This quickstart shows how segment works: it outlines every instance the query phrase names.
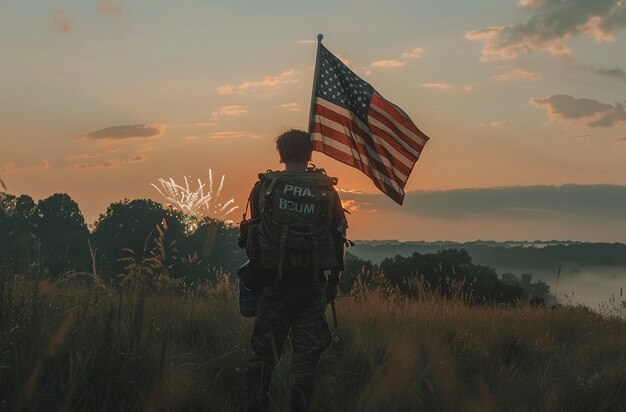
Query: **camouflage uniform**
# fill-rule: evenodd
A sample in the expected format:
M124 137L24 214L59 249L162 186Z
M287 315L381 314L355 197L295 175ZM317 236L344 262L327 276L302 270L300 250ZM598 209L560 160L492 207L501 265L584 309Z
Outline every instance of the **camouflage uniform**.
M325 294L326 283L312 277L308 272L308 279L298 279L298 277L288 277L263 288L259 298L256 317L251 340L253 355L248 363L247 382L250 400L263 402L269 391L272 371L281 354L284 343L290 331L293 352L291 362L291 371L294 388L292 395L294 408L304 410L303 404L309 401L312 395L320 356L331 344L331 336L324 315L326 303Z
M314 391L314 387L320 356L331 344L332 338L325 318L326 300L326 278L323 273L314 273L311 267L304 268L296 266L297 260L287 259L282 279L272 276L270 281L260 290L251 342L253 354L249 361L246 379L249 404L246 411L262 411L267 405L273 368L280 358L285 340L289 335L292 348L291 375L293 385L292 394L292 411L307 411ZM336 231L344 226L345 216L338 197L335 205L332 229L340 264L338 270L343 269L343 245L345 234ZM257 184L251 195L251 211L252 217L258 216L258 203Z

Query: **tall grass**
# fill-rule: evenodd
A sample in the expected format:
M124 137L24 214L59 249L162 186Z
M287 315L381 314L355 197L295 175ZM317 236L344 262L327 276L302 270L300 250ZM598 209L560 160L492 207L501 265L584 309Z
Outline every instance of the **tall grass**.
M334 331L334 344L322 357L315 408L321 411L502 410L513 411L542 410L555 411L624 410L626 403L626 339L620 332L624 322L617 314L603 316L582 307L564 306L558 309L469 305L461 294L445 299L417 282L420 299L410 300L397 293L379 274L361 278L351 295L338 299L339 328ZM87 276L71 276L54 283L0 269L0 410L191 410L232 411L242 404L251 320L239 316L236 301L236 289L228 274L220 274L215 282L150 288L145 283L128 281L122 289L111 288ZM277 367L272 397L278 410L283 410L287 394L289 365L285 356Z

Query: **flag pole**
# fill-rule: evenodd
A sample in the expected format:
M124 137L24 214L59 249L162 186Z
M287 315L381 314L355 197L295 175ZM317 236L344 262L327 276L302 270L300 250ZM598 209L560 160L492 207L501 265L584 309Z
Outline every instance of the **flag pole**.
M313 139L314 119L314 115L315 93L317 88L318 82L318 66L320 59L321 49L323 34L317 34L317 49L313 81L312 92L310 108L309 127L309 133L311 137L311 141Z

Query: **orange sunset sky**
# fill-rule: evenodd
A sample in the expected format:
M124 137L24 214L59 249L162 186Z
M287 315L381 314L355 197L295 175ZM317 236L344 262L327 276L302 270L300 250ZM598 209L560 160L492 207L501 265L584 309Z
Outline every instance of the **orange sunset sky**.
M288 128L307 128L317 33L324 33L324 44L388 99L404 109L430 138L406 186L407 198L402 208L380 194L365 175L317 152L312 162L338 177L343 200L351 211L350 232L354 239L448 240L565 239L626 242L626 22L626 4L623 0L331 1L134 1L116 0L70 1L0 0L0 176L12 194L26 193L37 199L64 191L78 202L89 224L112 202L126 198L161 198L151 185L161 178L206 178L209 167L216 176L226 175L224 199L234 198L240 209L232 216L237 221L258 172L280 167L272 139Z

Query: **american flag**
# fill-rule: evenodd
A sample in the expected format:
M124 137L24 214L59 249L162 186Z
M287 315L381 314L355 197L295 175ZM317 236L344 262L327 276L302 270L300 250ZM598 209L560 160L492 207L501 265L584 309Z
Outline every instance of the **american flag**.
M405 195L404 189L407 180L429 137L419 130L404 111L381 96L371 85L360 78L342 62L323 46L320 41L316 66L316 77L314 85L310 124L314 150L324 153L333 158L358 169L370 177L378 188L401 205Z

